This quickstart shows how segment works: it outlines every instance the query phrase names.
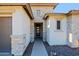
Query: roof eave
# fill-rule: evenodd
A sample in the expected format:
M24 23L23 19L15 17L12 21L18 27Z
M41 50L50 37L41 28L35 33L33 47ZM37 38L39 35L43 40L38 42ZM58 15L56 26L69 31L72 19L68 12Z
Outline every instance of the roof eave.
M23 7L28 14L31 19L34 19L34 15L33 17L32 11L30 5L31 4L25 4L27 5L23 5Z

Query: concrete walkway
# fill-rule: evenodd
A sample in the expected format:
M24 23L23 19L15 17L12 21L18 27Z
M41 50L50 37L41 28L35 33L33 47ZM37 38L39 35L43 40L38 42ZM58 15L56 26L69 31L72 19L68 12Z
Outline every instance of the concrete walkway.
M42 41L43 40L37 39L36 39L34 43L34 45L32 51L31 56L48 56L46 49Z

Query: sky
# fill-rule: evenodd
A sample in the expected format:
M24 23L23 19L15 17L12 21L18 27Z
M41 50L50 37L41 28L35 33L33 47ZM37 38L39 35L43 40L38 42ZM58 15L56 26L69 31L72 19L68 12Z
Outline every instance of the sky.
M67 13L72 10L79 10L79 3L62 3L58 4L54 10L55 13Z

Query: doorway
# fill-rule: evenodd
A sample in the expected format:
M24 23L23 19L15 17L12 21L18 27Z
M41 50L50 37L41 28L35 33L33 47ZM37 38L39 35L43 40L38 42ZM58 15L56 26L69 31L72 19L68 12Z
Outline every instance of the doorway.
M43 23L34 23L34 27L35 31L34 29L34 35L35 39L38 38L43 39Z
M5 53L3 54L7 53L11 53L11 41L10 36L12 33L12 18L10 17L0 17L0 54L3 53L1 54Z

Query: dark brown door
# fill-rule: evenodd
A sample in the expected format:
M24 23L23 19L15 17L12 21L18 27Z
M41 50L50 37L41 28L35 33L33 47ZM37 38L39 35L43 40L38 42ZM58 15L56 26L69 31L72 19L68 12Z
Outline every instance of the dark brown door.
M35 38L43 38L43 23L35 23Z
M0 52L10 52L11 50L11 41L10 36L12 33L12 22L11 17L7 17L1 18L0 16Z

